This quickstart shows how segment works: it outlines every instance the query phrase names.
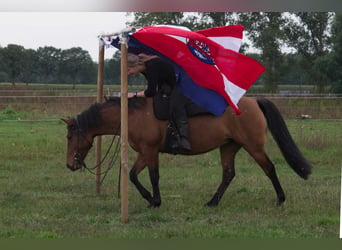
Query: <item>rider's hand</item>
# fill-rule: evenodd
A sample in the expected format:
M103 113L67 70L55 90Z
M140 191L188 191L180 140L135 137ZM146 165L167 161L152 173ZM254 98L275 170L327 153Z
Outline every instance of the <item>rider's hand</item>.
M137 92L129 92L128 94L128 98L138 97L137 96Z

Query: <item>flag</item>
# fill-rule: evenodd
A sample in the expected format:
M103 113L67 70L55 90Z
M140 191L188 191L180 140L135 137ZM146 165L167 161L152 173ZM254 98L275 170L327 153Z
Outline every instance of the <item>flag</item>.
M255 60L242 54L238 53L242 39L243 26L239 25L218 27L197 31L191 31L188 29L175 26L150 26L142 28L133 33L129 34L128 47L130 53L139 53L156 54L174 65L177 78L177 85L184 95L203 108L216 115L220 115L224 112L228 105L232 107L238 115L241 113L237 105L240 99L265 69L264 67ZM109 43L118 48L119 48L119 37L112 39Z
M196 32L205 36L227 49L231 49L237 52L239 51L242 41L243 35L243 31L244 27L241 25L235 25L231 26L224 26L206 29L205 30L195 31Z

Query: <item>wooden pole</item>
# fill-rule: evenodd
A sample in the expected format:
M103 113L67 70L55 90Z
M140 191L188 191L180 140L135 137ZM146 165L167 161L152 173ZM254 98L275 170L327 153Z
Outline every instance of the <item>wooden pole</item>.
M123 32L121 40L121 174L120 179L121 177L121 219L124 223L128 222L128 88L127 65L127 36Z
M104 50L105 50L103 41L99 38L99 49L98 64L98 68L97 89L97 102L99 103L103 102L103 82L104 62ZM101 166L99 165L101 161L102 157L102 148L101 143L102 145L102 140L101 136L97 136L96 141L96 163L97 165L95 179L96 177L96 185L95 192L98 196L100 194L101 180Z

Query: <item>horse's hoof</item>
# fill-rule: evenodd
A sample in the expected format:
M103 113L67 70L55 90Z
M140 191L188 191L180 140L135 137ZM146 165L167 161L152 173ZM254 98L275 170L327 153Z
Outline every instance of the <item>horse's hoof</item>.
M215 207L219 204L211 201L207 203L204 205L207 207Z
M156 203L150 203L148 207L149 208L159 208L161 204L162 203L158 202Z
M147 208L152 209L161 207L159 206L150 204Z
M278 199L277 204L277 206L281 206L285 201L285 197L280 197L282 198Z

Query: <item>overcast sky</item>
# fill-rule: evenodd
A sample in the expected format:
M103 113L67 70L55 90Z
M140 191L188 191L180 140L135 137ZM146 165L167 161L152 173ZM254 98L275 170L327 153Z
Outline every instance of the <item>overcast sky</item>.
M80 47L89 52L94 61L98 61L98 40L97 36L101 34L120 31L126 27L125 23L133 17L126 17L126 12L0 12L0 46L5 47L9 44L16 44L21 45L27 49L35 49L46 46L52 46L56 48L66 49L74 47ZM116 49L106 49L105 54L105 58L111 58Z

